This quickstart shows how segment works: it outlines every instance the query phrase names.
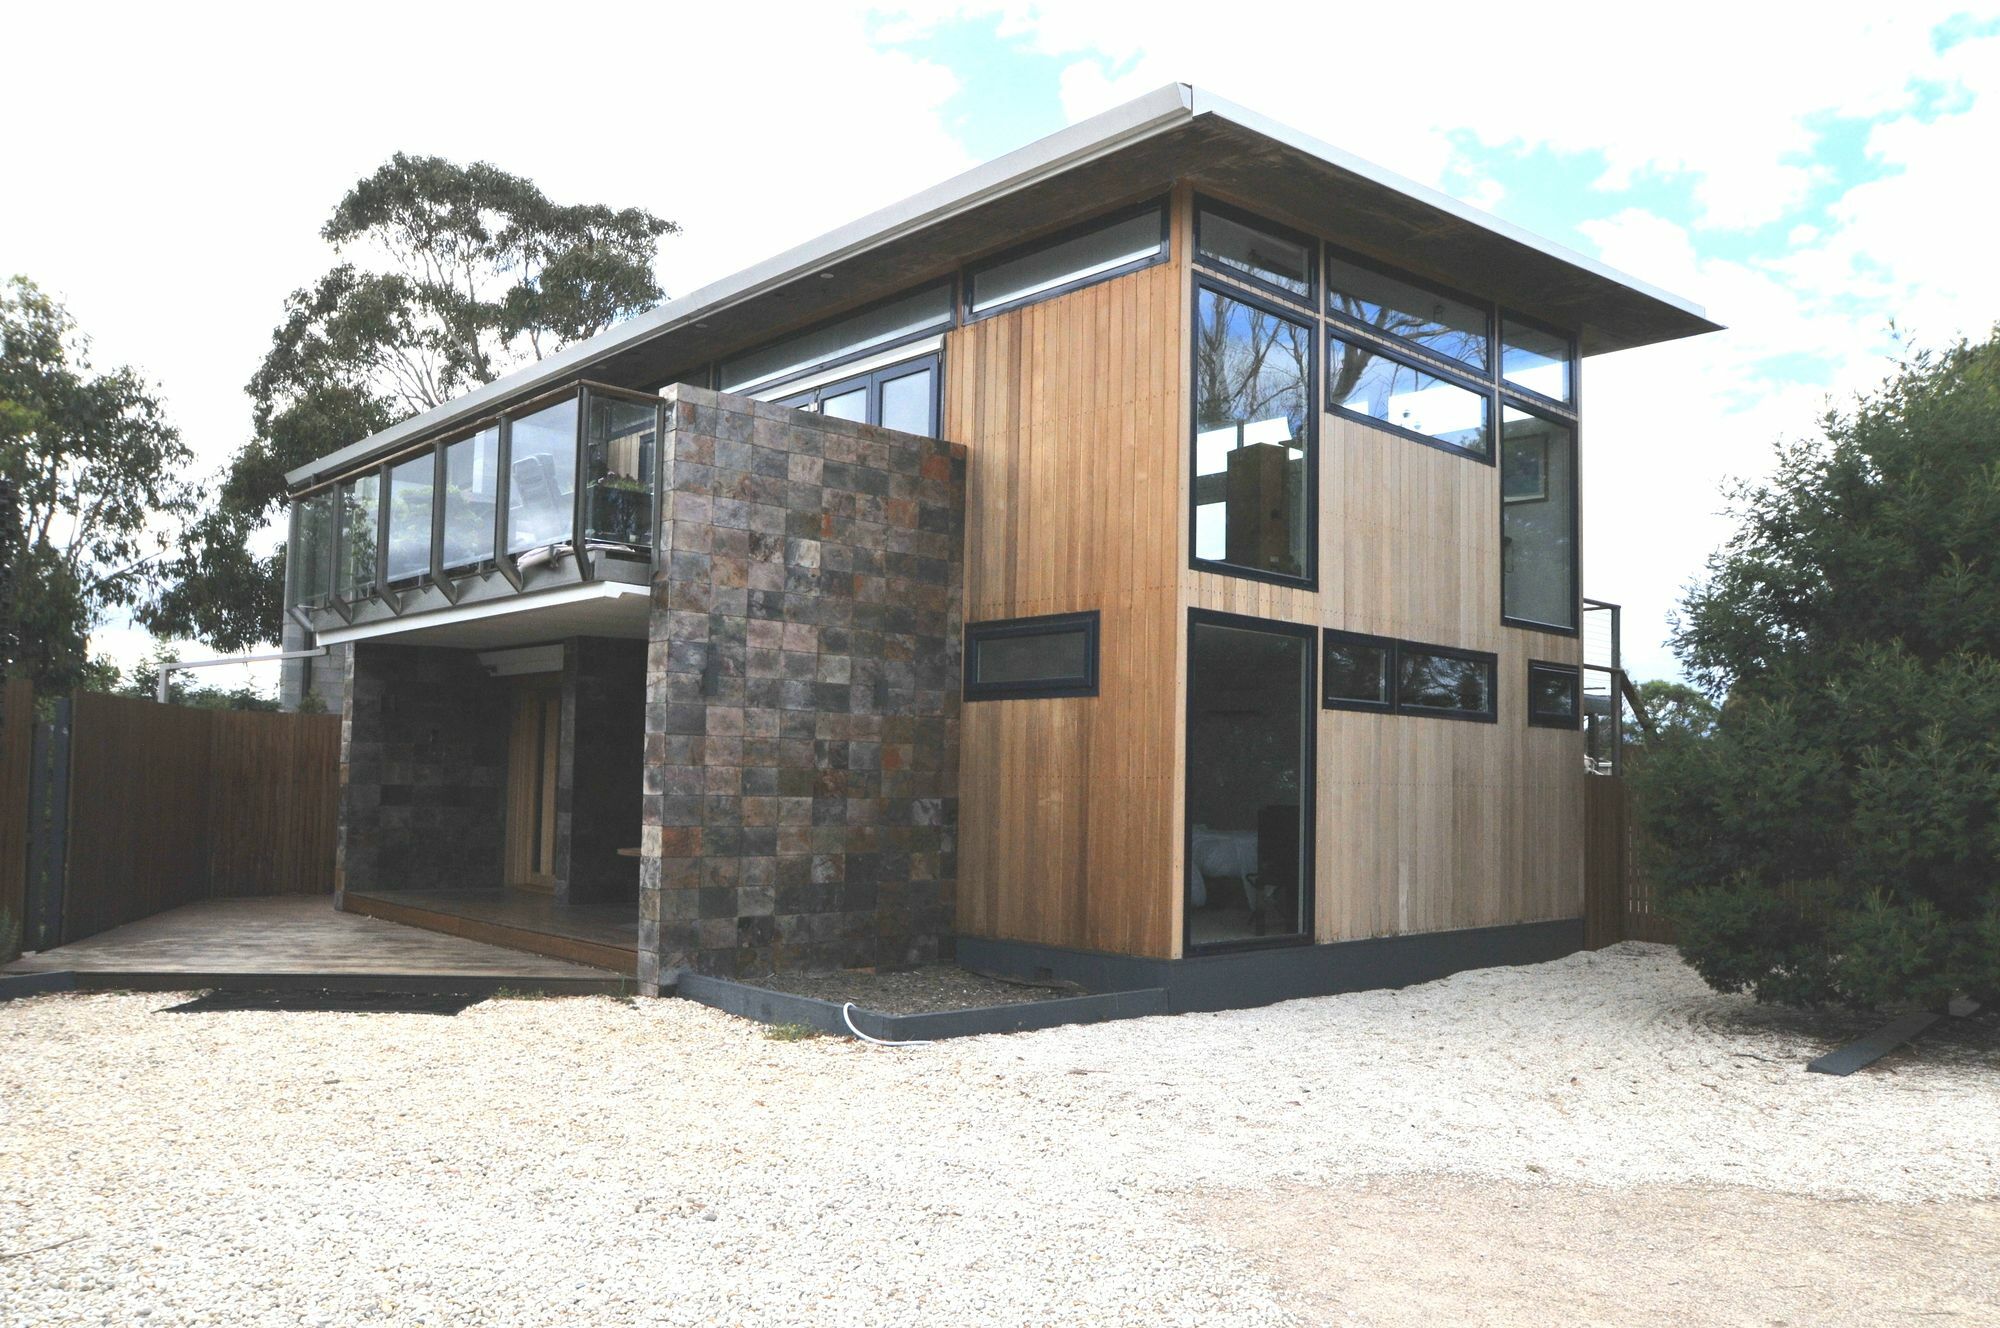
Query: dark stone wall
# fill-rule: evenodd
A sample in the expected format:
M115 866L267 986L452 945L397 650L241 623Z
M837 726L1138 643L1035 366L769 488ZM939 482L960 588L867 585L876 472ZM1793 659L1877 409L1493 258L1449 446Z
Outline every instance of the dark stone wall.
M342 782L335 890L494 888L502 869L502 812L509 713L507 692L481 669L470 651L361 642L347 648L342 703Z
M640 863L636 858L620 856L616 850L639 845L642 801L647 645L642 641L589 637L573 639L566 648L561 746L558 756L557 859L560 897L574 903L636 903Z
M958 446L680 386L666 439L668 475L647 669L639 981L651 989L672 969L750 978L779 969L912 965L949 954L956 861L958 717L965 451Z

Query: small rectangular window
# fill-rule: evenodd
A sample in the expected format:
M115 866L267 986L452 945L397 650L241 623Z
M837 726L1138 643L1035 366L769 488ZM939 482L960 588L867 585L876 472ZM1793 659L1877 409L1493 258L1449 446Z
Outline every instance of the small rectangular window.
M1203 200L1196 211L1197 256L1205 264L1237 276L1287 298L1311 300L1316 267L1317 242L1283 228Z
M1381 334L1397 337L1429 353L1462 363L1485 375L1490 370L1490 318L1487 308L1330 253L1327 261L1328 311L1332 315Z
M1573 400L1572 351L1570 338L1521 323L1510 316L1502 316L1501 375L1508 386L1567 404Z
M1401 642L1397 650L1397 712L1494 722L1497 718L1495 705L1497 657L1489 653Z
M1081 613L966 624L964 697L967 701L1051 697L1095 696L1098 689L1099 613Z
M1388 712L1394 708L1395 642L1384 638L1330 630L1324 632L1322 682L1324 707Z
M992 261L968 272L967 312L970 316L979 317L1164 260L1167 250L1164 202L1089 224L1087 228Z
M1383 424L1412 437L1486 459L1490 456L1491 396L1393 358L1381 350L1334 336L1329 339L1328 370L1328 403L1332 411L1371 423Z
M1575 667L1539 661L1530 661L1528 668L1528 724L1535 726L1575 730L1581 726L1581 671Z

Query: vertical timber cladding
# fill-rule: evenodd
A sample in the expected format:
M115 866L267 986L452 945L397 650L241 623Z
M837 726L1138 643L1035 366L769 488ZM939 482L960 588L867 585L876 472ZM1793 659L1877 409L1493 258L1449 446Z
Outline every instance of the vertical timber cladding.
M1578 917L1583 913L1584 782L1581 733L1526 725L1526 670L1529 659L1580 664L1579 638L1501 626L1498 468L1330 414L1321 417L1318 593L1203 572L1183 572L1185 602L1191 606L1495 653L1498 657L1498 724L1321 709L1318 716L1315 938L1319 942Z
M962 708L959 928L964 934L1156 957L1178 952L1179 777L1177 680L1182 652L1177 569L1185 560L1181 498L1184 434L1185 234L1177 206L1172 261L967 324L947 336L943 435L967 447L966 622L1099 610L1101 617L1100 688L1097 697L977 701Z

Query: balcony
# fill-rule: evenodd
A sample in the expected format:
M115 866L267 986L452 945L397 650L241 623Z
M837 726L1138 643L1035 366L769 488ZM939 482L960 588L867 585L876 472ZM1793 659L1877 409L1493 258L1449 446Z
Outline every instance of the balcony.
M325 643L420 631L433 638L454 625L466 644L500 643L493 627L468 635L463 625L542 606L570 608L561 630L644 635L644 608L654 563L666 404L660 397L582 382L523 403L507 412L400 451L294 496L291 509L286 606Z

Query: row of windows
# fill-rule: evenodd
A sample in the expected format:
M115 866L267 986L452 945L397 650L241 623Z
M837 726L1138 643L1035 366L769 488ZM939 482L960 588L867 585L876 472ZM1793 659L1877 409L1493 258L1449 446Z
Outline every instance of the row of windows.
M1497 722L1497 658L1496 654L1327 629L1322 634L1321 705L1328 708ZM964 698L968 701L1097 695L1101 619L1093 612L971 623L965 627ZM1531 660L1528 670L1528 723L1538 726L1576 728L1580 721L1580 670L1571 666Z

